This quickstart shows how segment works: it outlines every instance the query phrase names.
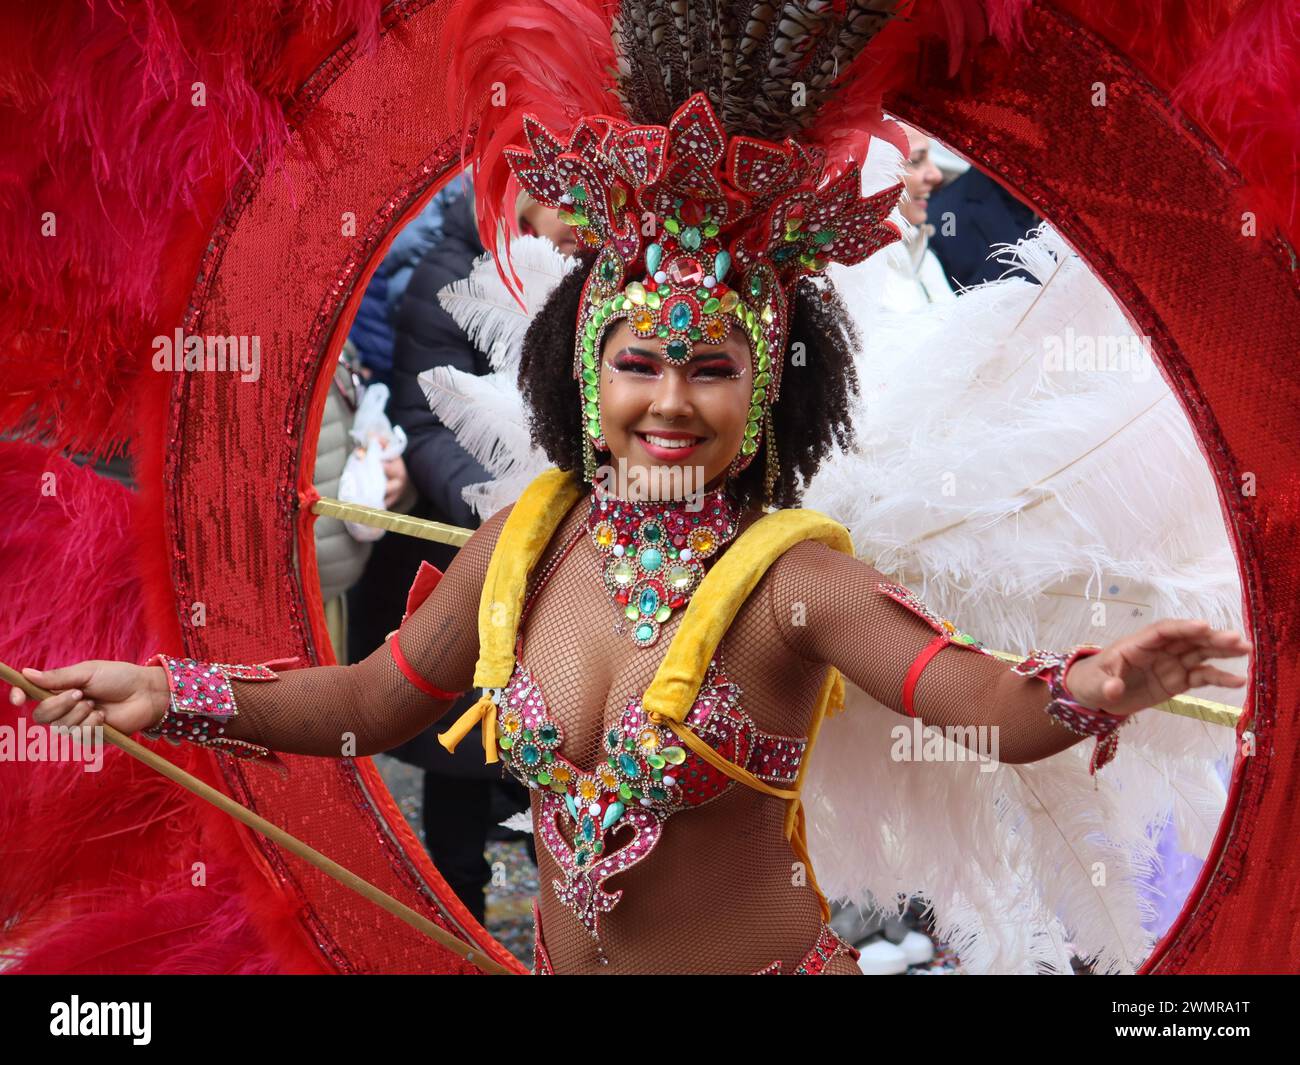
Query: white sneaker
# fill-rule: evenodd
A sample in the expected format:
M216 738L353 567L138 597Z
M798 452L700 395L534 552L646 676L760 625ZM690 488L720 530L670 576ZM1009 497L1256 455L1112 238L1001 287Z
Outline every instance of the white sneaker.
M933 960L935 952L932 941L924 934L910 930L898 945L898 949L904 954L908 965L921 965L926 964Z
M859 948L860 954L858 961L859 968L865 975L896 975L905 973L908 965L907 957L901 949L881 938Z

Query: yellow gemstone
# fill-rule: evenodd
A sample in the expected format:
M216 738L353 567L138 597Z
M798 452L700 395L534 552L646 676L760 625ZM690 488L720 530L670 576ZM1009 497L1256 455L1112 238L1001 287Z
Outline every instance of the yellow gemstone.
M594 801L599 795L597 783L589 778L583 778L578 785L578 792L581 799L586 802Z
M603 765L597 769L597 773L601 786L607 791L613 791L618 789L618 780L612 769L607 765Z
M717 318L712 318L705 322L703 326L703 331L705 338L713 342L718 343L725 339L728 331L728 327L727 323Z
M739 305L739 295L733 290L729 290L720 298L720 312L725 314L734 310Z
M659 745L659 736L652 728L643 730L638 739L639 745L645 749L652 750Z
M621 209L627 201L627 190L621 185L615 185L612 191L612 199L615 210Z
M605 522L601 522L596 528L595 533L595 539L599 546L606 547L611 546L615 539L615 531L611 525Z
M561 783L566 783L571 779L572 775L571 771L562 764L557 763L552 765L549 771L552 779Z
M646 301L646 290L640 282L632 281L624 288L624 293L633 304L640 305L644 305Z
M710 530L703 528L697 528L688 535L688 544L693 553L697 555L706 555L714 550L716 543L715 538Z
M770 304L764 306L760 316L762 320L765 324L770 324L774 317L774 313Z
M631 314L631 325L634 330L644 336L654 335L657 327L655 316L652 311L644 307L640 307Z
M502 717L502 723L504 730L508 733L512 734L518 731L522 724L521 716L518 711L510 710Z

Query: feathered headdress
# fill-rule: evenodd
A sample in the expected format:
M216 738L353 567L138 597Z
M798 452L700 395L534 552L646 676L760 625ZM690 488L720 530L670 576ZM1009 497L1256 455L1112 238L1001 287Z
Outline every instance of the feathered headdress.
M843 107L823 125L823 105L861 77L866 46L898 7L898 0L806 0L781 6L713 0L627 0L615 6L577 0L529 0L496 8L488 23L465 28L460 64L448 58L454 84L471 60L482 63L465 89L465 125L477 124L473 161L486 247L495 247L502 205L509 202L508 177L574 227L580 244L599 253L585 284L577 323L573 373L581 381L587 480L594 476L596 448L604 446L598 402L598 357L603 330L622 318L641 337L657 338L666 360L684 363L696 341L719 343L737 323L750 344L753 374L750 414L732 473L744 470L764 439L768 446L768 491L776 473L770 409L777 400L795 282L834 263L856 264L901 236L887 217L903 191L901 183L864 199L857 158L830 155L886 129L878 102L857 111L847 137ZM533 82L544 59L547 97L540 100Z

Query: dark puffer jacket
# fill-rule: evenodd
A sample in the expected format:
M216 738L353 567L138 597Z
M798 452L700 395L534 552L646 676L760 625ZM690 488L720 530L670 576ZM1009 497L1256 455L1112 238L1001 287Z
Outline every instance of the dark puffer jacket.
M412 481L433 519L472 528L480 523L460 493L467 485L491 479L487 471L460 446L453 433L432 414L417 376L435 366L448 366L480 376L491 372L487 356L478 351L436 298L440 288L470 275L473 260L484 253L476 228L472 196L460 197L445 209L442 239L418 265L412 275L398 314L394 352L393 392L389 409L390 419L404 428L409 442L404 458Z

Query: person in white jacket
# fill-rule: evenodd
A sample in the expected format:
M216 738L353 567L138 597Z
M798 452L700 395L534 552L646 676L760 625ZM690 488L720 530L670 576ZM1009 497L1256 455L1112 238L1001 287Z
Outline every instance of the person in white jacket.
M884 307L890 311L901 312L917 309L931 303L951 301L955 296L938 259L928 245L934 227L927 218L930 194L943 183L943 174L930 157L931 141L925 134L913 127L900 123L907 135L909 154L903 177L906 193L899 205L900 214L913 227L910 239L905 239L885 250L883 257L888 267L884 274Z

